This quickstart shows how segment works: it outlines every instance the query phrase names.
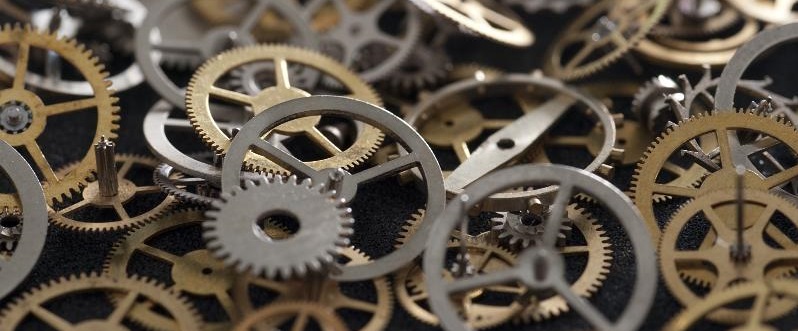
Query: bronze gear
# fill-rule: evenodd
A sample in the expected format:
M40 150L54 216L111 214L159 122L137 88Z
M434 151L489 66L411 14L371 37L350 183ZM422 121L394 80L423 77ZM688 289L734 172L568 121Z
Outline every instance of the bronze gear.
M280 322L292 321L291 330L305 330L309 320L313 320L319 326L321 331L348 331L349 329L333 309L325 305L308 301L297 301L293 302L285 302L277 303L265 306L246 316L246 318L236 325L233 331L249 331L253 329L264 328L268 330L275 330L276 324L283 324Z

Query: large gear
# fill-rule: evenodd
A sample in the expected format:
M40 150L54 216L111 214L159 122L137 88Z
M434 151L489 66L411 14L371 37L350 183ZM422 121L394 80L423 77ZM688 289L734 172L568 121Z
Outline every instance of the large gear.
M205 63L193 76L186 93L186 104L189 119L202 139L218 153L226 154L231 138L220 127L211 108L211 98L219 99L231 102L247 109L242 111L256 115L279 103L293 99L309 96L312 91L304 91L292 85L288 69L290 65L301 65L306 70L317 70L326 77L332 77L341 82L344 88L352 93L350 96L374 104L381 104L380 98L372 88L347 69L328 57L312 52L288 46L254 46L232 50L221 54ZM275 129L275 133L290 136L306 136L326 152L327 156L321 159L307 162L314 169L336 168L350 168L363 162L376 151L383 138L382 132L370 125L359 125L357 139L349 146L337 146L321 133L316 126L323 117L316 116L289 122ZM229 70L243 65L265 61L274 62L276 85L259 91L257 95L249 95L219 88L213 85ZM251 154L246 162L251 168L263 171L287 174L286 170L266 158Z
M248 331L262 327L269 327L273 329L277 326L283 327L287 327L286 322L288 322L291 330L306 330L308 326L309 320L319 326L321 331L346 331L350 330L341 318L337 316L335 312L332 308L322 304L308 301L296 301L292 302L283 302L266 306L250 314L244 319L236 325L233 331Z
M798 281L785 279L783 280L768 280L741 284L737 284L705 298L697 303L693 304L671 320L662 330L667 331L681 331L692 330L708 316L717 310L732 306L745 306L750 307L744 314L746 318L739 323L733 323L739 326L736 330L777 330L779 329L766 323L778 317L781 306L773 303L787 300L798 301Z
M118 154L115 161L120 164L117 173L119 185L118 193L110 197L105 197L100 194L99 181L95 180L91 181L82 190L80 200L67 205L56 205L50 209L50 219L52 223L72 230L93 232L114 231L140 226L157 218L170 210L177 200L172 196L162 193L160 187L153 183L144 184L134 181L143 174L150 174L159 163L155 158L125 154ZM115 218L108 220L98 220L86 218L85 209L110 209L114 211ZM142 207L142 200L151 200L154 196L158 202L148 201L145 211L138 210L138 214L131 215L126 206L135 206ZM68 172L72 170L73 165L58 171L57 173ZM144 178L153 179L149 175Z
M368 315L366 322L360 326L360 331L375 331L384 330L390 320L393 309L393 296L390 283L387 277L379 277L359 282L342 282L336 281L319 274L311 274L306 279L282 280L272 280L251 276L246 276L234 285L233 294L236 303L246 315L254 313L260 308L250 293L254 289L261 293L265 291L276 295L274 301L270 302L266 307L279 305L297 300L304 300L323 305L334 311L336 316L348 321L337 313L341 310L352 310ZM367 263L370 259L363 253L351 247L347 247L342 252L341 256L345 263L351 265ZM364 293L355 294L346 290L351 286L365 286L372 289Z
M109 89L110 82L106 81L107 74L94 56L81 45L73 40L59 38L55 34L34 32L30 26L26 27L5 25L0 32L0 46L18 46L15 75L10 87L0 91L0 114L10 112L9 116L0 116L6 119L4 128L13 127L19 128L12 132L0 129L0 139L13 146L25 149L30 157L32 166L42 174L43 186L48 200L59 202L70 196L83 185L95 169L95 155L89 148L76 167L59 177L54 170L56 165L50 162L37 141L45 130L48 117L62 114L66 115L90 109L96 114L96 127L92 141L97 141L103 136L109 139L114 139L118 128L119 110L115 105L117 100ZM76 69L91 86L93 92L92 96L69 101L47 104L40 96L26 88L25 80L30 52L32 47L53 51L73 65ZM13 205L13 195L1 194L0 199L2 205ZM24 128L13 125L22 121L29 121Z
M507 294L517 294L523 291L521 287L511 286L497 286L487 288L475 289L455 299L469 323L474 329L487 329L505 323L515 316L523 307L517 303L506 305L506 302L499 303L481 302L480 297L498 293ZM398 301L411 316L426 324L438 326L439 322L437 318L427 307L426 300L428 296L424 279L424 272L419 263L415 262L394 274L394 286ZM491 244L485 236L472 237L466 236L466 250L469 258L474 262L470 263L474 273L480 273L504 269L515 264L516 255L497 245ZM461 246L460 240L451 240L447 246L450 251L457 251ZM447 269L444 277L451 279L453 274Z
M183 294L189 297L215 300L224 312L226 319L214 322L206 321L204 330L214 330L218 331L229 330L233 321L240 319L241 313L234 303L230 291L237 277L234 271L212 256L211 252L203 248L194 250L181 254L154 246L149 242L154 238L169 233L195 233L190 231L192 227L200 227L205 218L202 211L190 209L175 212L164 216L156 221L133 230L117 242L109 253L104 264L104 274L113 278L123 278L137 271L128 269L135 264L134 254L143 254L169 265L169 279L163 281L169 284L168 290ZM130 318L140 324L156 330L170 330L170 325L174 325L174 320L148 304L140 304L130 311ZM283 231L271 225L265 231L271 236L279 237Z
M184 298L171 291L167 290L161 285L148 279L140 277L107 278L94 274L81 274L51 281L30 290L14 301L0 313L0 330L15 330L22 323L31 319L39 320L53 329L61 331L76 330L127 330L126 322L131 310L141 299L158 307L172 316L174 325L178 330L202 330L202 324L199 315L193 306ZM113 307L112 312L107 317L98 317L77 321L60 316L58 311L48 305L52 301L72 295L87 292L97 292L117 295L122 298ZM70 297L71 304L78 304L74 297Z
M719 111L709 114L699 114L668 128L664 134L655 141L639 164L633 176L631 187L635 203L641 212L651 236L655 241L659 240L661 223L654 214L654 205L657 195L685 198L694 198L704 193L727 188L734 188L736 181L736 165L746 166L745 183L746 187L765 190L776 189L795 177L798 167L789 168L766 177L761 174L748 157L776 145L782 145L789 153L798 154L798 134L794 128L781 119L773 119L764 114L759 114L749 111ZM672 155L680 153L693 157L692 168L697 166L708 173L697 185L686 182L680 184L669 182L669 177L660 175L664 170L670 172ZM765 147L757 146L755 142L740 142L738 132L762 134L768 139ZM695 141L700 139L700 144Z
M213 254L241 272L247 271L256 275L264 275L268 278L302 276L309 272L320 272L335 263L335 259L349 243L353 222L349 209L342 206L343 201L335 199L335 190L325 190L324 185L311 185L309 178L300 182L295 175L287 178L277 175L268 178L264 177L256 181L245 181L245 187L237 186L221 195L220 199L212 204L214 210L206 212L210 220L205 225L204 235ZM276 241L261 230L254 229L252 223L264 220L264 216L287 216L300 227L291 238Z
M667 287L677 300L685 305L690 305L702 296L710 296L740 282L755 282L778 277L788 276L798 269L798 241L776 225L785 219L792 228L798 227L798 207L774 194L754 189L744 189L742 193L744 204L743 229L737 228L735 209L738 197L735 189L726 189L703 194L686 204L670 219L662 233L659 249L660 268ZM726 308L716 310L705 316L709 319L727 323L744 323L748 317L743 309ZM749 247L748 256L744 261L735 259L730 251L737 242L737 232L742 231L745 244ZM707 291L696 293L682 278L695 281L710 278L704 282L712 287ZM773 313L782 314L796 307L794 303L779 300L773 303ZM701 242L698 248L682 247L684 242ZM702 225L709 226L709 231L696 231Z
M632 0L602 0L587 9L567 27L548 50L544 70L548 75L565 80L575 80L589 76L605 68L622 57L642 40L659 21L667 10L670 4L670 0L646 0L642 1ZM573 47L578 47L578 51L570 55L565 51Z

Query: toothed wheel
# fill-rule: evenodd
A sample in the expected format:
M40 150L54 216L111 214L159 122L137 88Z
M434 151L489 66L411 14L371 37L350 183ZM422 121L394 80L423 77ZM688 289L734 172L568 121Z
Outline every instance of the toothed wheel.
M7 206L0 208L0 255L6 254L14 250L22 234L23 219L22 214L16 207L11 208Z
M15 330L24 322L40 321L58 331L77 330L128 330L129 314L146 304L155 305L172 316L173 325L176 330L201 330L202 326L198 312L194 308L187 300L153 281L143 277L123 278L102 277L96 274L83 274L51 281L30 290L4 309L0 318L0 324L3 330ZM83 302L74 294L94 292L118 295L121 299L117 304L108 306L110 313L106 316L80 320L66 317L67 312L58 310L59 305L51 305L50 303L68 298L71 305L86 305L93 301Z
M205 236L210 250L219 258L240 271L248 271L255 275L264 275L268 278L302 276L310 272L319 272L334 263L342 248L348 246L354 220L350 217L350 210L343 206L343 201L334 199L334 191L325 191L323 185L312 185L309 180L298 181L296 177L273 176L252 181L246 181L244 187L234 187L231 191L222 193L220 200L212 204L214 209L206 214L210 219L205 225ZM289 238L279 240L270 236L255 225L265 221L270 217L276 217L298 226L298 230Z
M544 224L545 218L549 215L548 206L542 206L546 210L530 210L519 212L499 212L499 216L491 219L494 225L492 229L498 232L497 239L504 241L508 244L510 248L523 248L532 245L538 244L544 231ZM572 229L572 224L575 219L583 218L581 211L574 203L567 208L567 213L566 217L561 224L560 232L558 235L558 245L563 245Z
M449 58L443 50L423 45L418 45L412 52L407 60L385 79L384 85L388 86L392 91L404 94L411 94L422 90L436 87L445 80L452 69L452 65Z

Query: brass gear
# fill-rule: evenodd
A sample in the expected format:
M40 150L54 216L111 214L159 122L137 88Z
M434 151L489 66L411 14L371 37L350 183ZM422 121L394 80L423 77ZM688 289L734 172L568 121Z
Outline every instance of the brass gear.
M353 73L332 59L315 52L289 46L275 45L261 45L237 48L220 54L209 60L196 71L189 83L186 93L186 102L187 114L192 125L204 141L218 153L224 154L230 144L231 138L222 131L214 118L210 102L211 96L249 109L253 116L279 103L293 99L309 96L311 91L305 91L291 85L287 68L289 63L300 64L318 71L341 82L345 90L351 91L351 97L374 104L381 105L381 100L374 90ZM275 129L275 133L292 136L305 135L329 153L329 158L305 162L314 169L339 168L348 169L363 162L374 153L383 140L384 134L373 126L363 124L358 127L358 136L350 147L342 151L316 128L322 116L312 116L285 123ZM231 70L243 65L261 61L270 61L275 62L277 86L270 87L253 96L227 90L214 86L216 82ZM250 169L287 175L288 171L264 157L250 152L244 164Z
M227 320L215 322L205 321L203 331L218 331L229 330L234 322L241 318L239 310L234 304L230 291L237 277L235 270L225 267L223 262L214 258L211 252L204 248L191 251L181 255L150 245L151 239L167 233L180 233L190 227L200 227L205 218L203 210L189 209L174 212L134 230L114 244L106 259L103 269L103 274L114 279L127 277L131 259L136 254L142 254L170 265L170 278L166 283L173 284L166 289L190 297L213 298L227 315ZM133 307L130 312L130 318L139 324L154 330L162 330L177 331L173 318L158 311L150 303L142 303ZM282 229L270 226L272 233L282 233Z
M118 195L111 197L104 197L99 194L99 183L95 180L90 182L82 190L81 200L64 207L55 206L49 208L50 219L52 223L72 230L92 232L115 231L143 225L157 218L170 210L176 202L175 198L162 192L159 186L153 183L142 186L134 182L132 177L138 170L149 175L158 166L159 162L155 158L126 154L116 154L116 161L119 165L117 173L119 184ZM81 219L81 214L74 218L68 215L85 208L113 209L118 219L107 221ZM138 196L164 196L158 203L139 215L130 215L124 207L129 204L135 202ZM57 172L67 172L72 170L69 166ZM143 176L152 182L152 176Z
M769 320L776 318L782 307L774 304L774 299L778 298L798 301L798 282L794 280L781 279L777 280L767 280L736 285L708 297L690 306L674 318L664 327L662 331L679 331L690 330L692 326L702 321L704 317L719 309L752 300L751 308L745 313L748 319L740 323L733 323L740 326L733 330L747 330L774 331L779 329L765 324Z
M109 88L111 83L106 79L108 75L99 61L85 46L71 39L60 38L54 33L36 31L29 26L11 25L5 24L0 32L0 46L17 46L17 69L10 87L0 91L0 104L4 114L7 110L15 113L10 125L24 120L29 121L25 127L14 131L0 130L0 139L15 147L24 148L30 156L31 166L43 175L43 188L48 201L60 202L74 194L92 174L95 169L95 155L93 149L87 148L86 152L75 168L61 176L57 175L52 164L48 160L36 140L45 130L47 117L91 109L96 110L97 122L92 141L98 141L102 136L112 140L117 137L116 132L119 126L119 108L115 105L117 99ZM31 47L53 51L75 67L92 88L94 94L89 97L49 104L33 91L26 89L25 76ZM13 194L0 194L0 205L13 205L16 199Z
M659 248L660 267L666 286L678 301L688 306L701 297L683 281L683 277L706 277L708 273L712 275L711 287L705 296L709 297L735 284L743 282L754 282L788 276L798 268L798 242L774 224L774 216L780 214L792 228L798 228L798 207L775 194L755 189L743 190L744 208L744 227L742 234L745 242L750 248L750 256L744 261L734 260L729 251L737 241L736 207L737 191L731 188L703 194L683 206L670 220L663 231ZM705 317L714 321L729 323L744 323L747 317L744 309L717 309ZM781 308L774 309L774 313L782 314L796 307L796 303L778 301L771 304ZM701 235L692 230L705 224L710 228L703 238L694 238ZM693 238L701 243L697 248L680 248L684 242L693 242Z
M248 331L254 329L276 330L275 327L282 326L287 321L291 321L292 325L291 330L306 330L307 322L311 320L320 327L320 331L348 331L349 329L332 308L318 303L307 301L297 301L293 302L284 302L268 305L246 316L247 317L236 325L233 331Z
M736 181L735 165L730 162L732 148L719 150L721 163L717 164L718 157L705 156L705 163L713 163L718 167L717 171L711 172L700 166L698 161L691 165L707 172L699 185L694 185L687 180L678 183L670 182L662 183L661 173L675 167L670 158L684 149L687 143L701 138L701 146L718 146L717 139L712 143L707 135L717 135L738 130L765 135L774 140L774 144L782 144L794 154L798 154L798 134L793 126L781 119L773 119L764 114L741 110L739 111L717 111L710 114L699 114L666 129L663 135L657 138L638 165L632 180L631 190L635 204L641 212L653 240L659 241L660 227L654 212L654 204L657 195L666 195L672 197L694 198L704 193L727 188L734 188ZM744 177L746 187L768 190L782 185L798 175L798 167L792 167L765 178L749 169ZM728 146L728 139L720 139L724 146Z
M508 304L504 303L491 304L478 302L478 298L487 292L519 294L524 290L520 287L506 286L497 286L495 287L475 290L463 295L462 300L462 314L466 316L470 326L476 329L486 329L505 323L515 316L523 307L517 303ZM416 262L394 273L394 286L398 301L408 313L421 322L431 325L439 325L438 319L425 304L427 297L426 286L424 282L424 273L420 264ZM475 273L486 271L505 269L515 264L516 256L502 247L490 243L487 236L466 236L467 253L470 258L481 262L473 264ZM451 240L448 246L449 250L456 250L461 247L460 240ZM444 277L451 278L451 272L447 271Z
M246 316L258 309L250 297L250 288L254 287L276 294L276 299L269 305L276 305L297 300L309 301L320 304L335 311L342 309L354 310L371 315L367 323L359 330L364 331L376 331L383 330L391 319L393 308L393 296L389 280L385 276L366 281L373 290L373 295L369 295L375 302L349 296L342 288L348 283L338 282L320 274L311 274L304 279L274 280L247 275L233 286L233 297L236 304ZM340 255L348 261L343 265L355 265L368 263L370 260L366 255L352 247L346 247Z
M0 318L0 325L3 330L15 330L22 322L32 318L40 320L56 330L66 331L71 330L128 330L127 326L123 324L131 309L142 298L156 305L173 316L175 325L180 330L202 330L199 315L191 304L184 298L153 281L142 277L133 277L113 278L103 277L96 274L82 274L51 281L30 290L17 299L4 309ZM48 309L47 302L67 296L72 296L69 302L73 304L79 303L73 295L87 292L103 292L121 296L121 300L114 306L113 312L107 318L98 318L81 321L69 320Z
M671 0L602 0L588 8L567 27L548 50L544 70L549 76L565 80L574 80L587 77L605 68L620 58L638 44L661 19L669 7ZM577 46L578 51L569 58L565 58L567 49Z

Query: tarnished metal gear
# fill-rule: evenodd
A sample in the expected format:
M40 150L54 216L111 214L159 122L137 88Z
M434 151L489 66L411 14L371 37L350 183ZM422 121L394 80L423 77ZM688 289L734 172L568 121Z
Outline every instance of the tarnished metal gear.
M12 251L16 248L18 242L21 237L23 228L23 215L17 207L12 207L4 206L0 208L0 255L4 255Z
M670 8L660 23L652 29L651 36L666 36L670 37L697 38L704 37L715 34L727 29L740 22L744 17L743 13L731 6L726 1L718 0L706 0L702 1L686 0L673 0Z
M386 86L392 91L405 95L436 87L445 80L452 69L451 61L448 56L443 50L426 45L418 45L413 50L408 59L391 74L387 77L382 85Z
M728 3L735 7L746 15L765 22L776 25L782 25L798 21L798 13L795 6L798 2L794 0L761 1L743 0L727 0Z
M538 200L534 203L525 211L499 212L499 216L491 218L493 225L492 230L496 231L496 239L506 243L509 247L515 251L519 248L523 248L532 245L538 244L544 231L544 226L545 218L548 217L550 206L543 204ZM572 222L576 219L587 217L582 214L583 210L578 208L574 203L568 207L566 216L567 220L563 220L558 238L558 245L564 244L572 229Z
M331 4L335 12L336 20L330 25L316 31L319 35L322 52L339 61L355 72L366 82L373 83L387 77L409 58L420 38L422 31L421 13L408 1L380 0L359 8L351 8L348 0L310 0L303 3L303 16L308 22L329 10ZM386 26L386 16L403 17L390 26ZM326 81L334 86L339 85L334 81Z
M90 111L96 114L96 127L93 132L92 141L98 141L103 136L109 139L115 139L119 118L119 109L115 105L117 100L109 88L110 82L106 80L107 74L94 56L81 45L73 40L59 38L55 34L34 32L30 26L6 25L0 31L0 45L17 48L16 70L11 85L0 91L0 116L5 124L1 125L7 130L0 130L0 139L15 147L21 148L27 151L31 165L42 174L43 187L48 201L60 202L74 194L92 174L95 168L95 154L89 147L77 166L65 173L57 175L54 169L57 164L52 164L43 151L37 140L45 131L47 121L50 116L71 115L76 112L84 113ZM93 96L47 104L40 96L26 88L25 79L28 68L29 55L32 47L53 51L73 65L76 69L91 86L93 92ZM13 205L13 195L0 193L0 205ZM13 132L9 132L8 127L19 128ZM23 128L18 125L27 122Z
M80 200L66 204L57 204L49 209L50 221L54 224L71 230L93 232L116 231L140 226L157 218L170 210L176 202L175 198L162 192L159 186L152 182L151 174L159 163L155 158L128 154L116 154L118 190L115 196L105 197L100 193L99 182L96 178L91 180L82 190ZM115 217L111 219L96 219L86 213L88 209L96 212L102 210L112 210ZM73 165L57 171L58 174L71 171ZM143 185L139 178L146 178L151 181ZM131 215L128 209L134 209L133 205L138 214Z
M235 302L245 315L256 313L258 309L262 309L251 295L252 290L274 294L274 300L268 303L268 307L298 300L308 301L325 306L335 312L335 316L346 322L352 322L339 315L338 310L353 310L368 316L364 324L360 325L360 331L375 331L384 330L392 316L393 306L393 296L390 283L387 277L380 277L368 280L356 282L338 282L320 274L309 274L307 278L288 280L273 280L246 275L244 279L234 284L233 295ZM366 263L370 260L366 255L354 248L348 247L341 252L341 257L343 265L354 265ZM363 286L370 289L365 292L356 293L348 290L356 287L362 290Z
M768 280L734 285L699 301L693 303L678 315L672 318L670 322L662 329L666 331L679 331L694 330L696 325L702 322L706 317L716 311L732 306L743 307L750 307L745 313L746 319L738 323L732 323L738 327L733 330L779 330L774 326L770 326L768 322L778 318L775 313L782 307L773 303L785 300L798 301L798 281L787 279L778 280Z
M711 296L737 283L761 281L790 275L798 266L798 242L778 223L785 221L789 230L798 227L798 207L777 195L755 189L744 189L742 193L744 204L741 230L736 222L738 193L734 188L702 194L686 204L670 219L662 233L659 250L660 269L667 287L677 300L686 306L690 306L704 296ZM747 308L720 308L705 316L710 320L727 323L741 324L748 320ZM689 275L693 270L708 271L714 276L711 289L697 292L682 280L683 274ZM769 304L774 307L768 310L770 316L783 314L796 307L796 303L790 300L775 300ZM745 244L750 248L750 256L744 260L734 259L730 250L738 243L740 231ZM684 242L702 243L698 246L684 247ZM708 226L708 230L698 231L692 230Z
M237 276L233 269L225 267L223 262L214 258L209 250L202 248L184 252L177 249L171 251L154 246L150 241L161 235L179 233L193 233L190 229L199 227L206 218L200 210L189 209L171 213L130 232L116 243L109 253L104 264L104 274L112 278L123 278L137 271L132 269L134 255L141 254L169 265L169 279L163 281L170 285L167 290L186 295L189 299L196 298L215 300L222 309L226 318L220 321L204 321L203 331L218 331L229 330L233 323L241 318L241 313L234 303L230 291ZM158 310L149 302L136 304L130 311L130 318L139 324L155 330L164 330L177 331L174 319ZM283 230L270 225L265 231L278 237Z
M202 325L200 316L193 306L184 298L154 281L139 276L115 278L106 277L95 274L82 274L57 279L33 288L14 301L0 313L0 330L16 330L19 325L32 319L40 321L55 330L63 331L76 330L128 330L128 318L135 307L143 302L153 305L172 316L175 330L202 330ZM110 313L107 317L98 317L77 321L62 315L47 303L68 297L71 304L82 304L81 300L73 296L77 293L103 293L119 296L120 300L111 306Z
M496 3L487 3L476 0L410 0L424 11L442 16L455 24L479 35L504 44L516 47L527 47L532 45L535 39L533 34L510 9Z
M238 271L269 278L303 276L308 273L322 272L335 263L335 259L348 244L354 221L351 217L349 208L343 207L344 200L335 198L336 191L325 189L324 184L312 185L310 179L299 181L295 175L287 178L277 175L244 182L244 187L234 186L232 190L224 192L212 205L214 209L206 213L209 221L204 224L204 236L213 254ZM253 223L261 222L265 216L285 216L300 227L289 239L276 240L257 227L253 228Z
M214 116L211 99L222 100L242 107L242 111L254 116L281 102L308 96L317 91L304 91L293 85L288 69L290 65L301 65L306 70L317 70L324 76L331 77L340 82L351 97L374 104L381 105L381 100L374 90L353 73L330 58L314 52L288 46L271 46L266 45L239 48L223 53L208 61L195 73L190 82L186 94L187 113L192 125L205 142L219 153L226 154L231 138L220 127ZM338 168L350 168L363 162L376 151L384 136L381 131L370 125L359 125L356 140L349 146L339 146L330 141L317 127L323 116L314 116L292 121L275 128L274 133L287 136L305 136L328 154L326 158L305 162L314 169ZM255 95L249 95L216 87L215 83L232 69L244 65L259 62L274 62L276 86L265 88ZM267 158L250 153L244 163L251 169L282 174L287 174L286 170Z
M308 323L312 322L319 327L321 331L348 331L350 330L341 318L337 315L333 309L325 305L308 301L296 301L292 302L283 302L265 306L252 313L248 314L246 318L237 324L232 330L235 331L249 331L255 329L278 330L274 327L286 327L292 330L305 330L309 327Z
M486 329L505 323L518 314L523 307L519 304L514 302L508 305L506 301L491 303L480 298L509 293L515 295L523 291L521 287L509 285L475 289L454 299L455 304L461 309L461 313L474 329ZM439 322L437 317L430 311L426 302L428 296L424 278L424 272L419 262L415 262L410 265L394 273L394 287L398 301L411 316L424 323L437 326ZM516 256L502 247L491 243L483 236L474 237L466 235L466 252L471 262L469 270L473 274L501 270L516 264ZM455 252L462 246L459 240L451 240L447 246L450 251ZM444 273L444 278L452 279L452 272L447 269Z
M514 6L518 6L528 13L536 13L540 11L547 10L557 13L564 13L568 10L574 7L580 7L588 5L595 0L561 0L557 1L545 0L503 0L502 2L507 5Z
M794 158L798 153L798 134L793 126L780 119L776 119L750 111L717 111L710 114L699 114L668 128L665 133L654 142L636 168L631 187L633 198L643 217L650 234L655 241L659 241L661 224L654 212L654 206L657 201L657 195L685 198L693 198L712 191L734 187L736 180L736 166L740 165L746 167L745 180L745 187L766 190L776 190L790 196L780 188L798 175L798 167L791 167L767 176L763 175L748 157L759 154L775 146L784 149L785 155L792 154ZM669 176L663 176L663 172L678 172L696 166L707 173L698 185L686 182L679 183L671 182ZM672 160L673 155L680 155L691 161L689 165L675 166ZM740 140L740 131L746 135L757 134L765 137L754 141ZM671 170L677 168L682 170Z
M670 4L670 0L603 0L588 8L566 28L549 49L545 57L544 71L550 76L565 80L575 80L589 76L605 68L625 55L642 40L659 21L667 10ZM578 48L576 52L568 53L567 49Z
M177 198L179 201L201 205L209 205L218 198L218 189L214 188L205 180L201 178L188 178L184 175L176 170L170 165L164 163L157 166L153 173L153 182L160 187L162 191Z

